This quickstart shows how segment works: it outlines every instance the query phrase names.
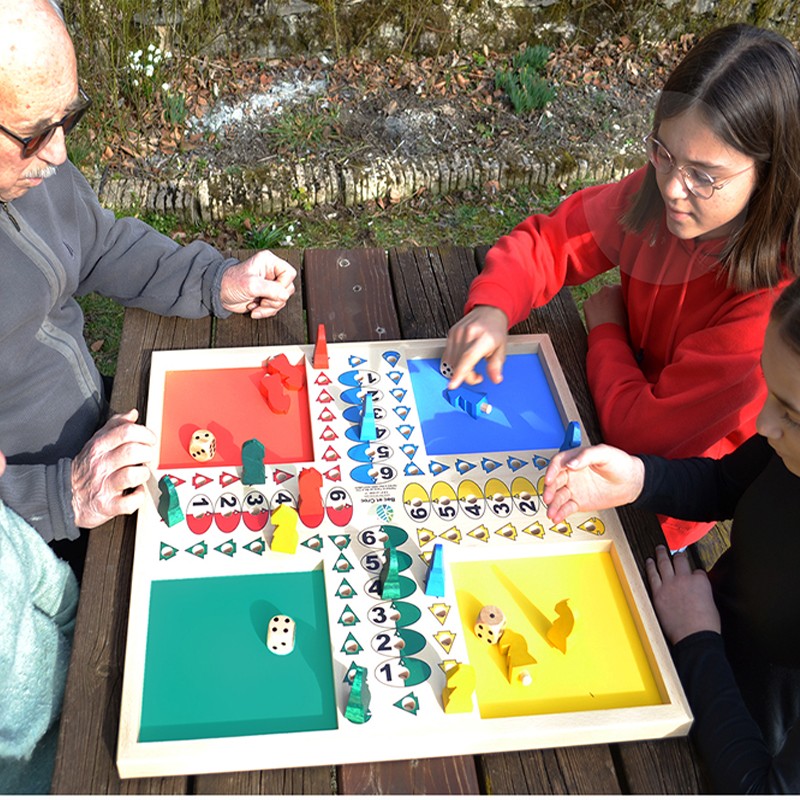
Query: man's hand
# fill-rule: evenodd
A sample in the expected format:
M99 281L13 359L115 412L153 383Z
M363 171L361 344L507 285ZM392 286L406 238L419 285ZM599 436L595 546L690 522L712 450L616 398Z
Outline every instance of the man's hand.
M251 312L251 316L256 319L267 318L275 315L283 308L294 292L294 280L297 272L290 264L267 250L262 250L245 261L231 267L224 273L221 284L221 301L224 308L234 313L242 313Z
M118 515L131 513L140 507L145 497L144 485L150 476L148 464L156 458L156 437L147 427L135 424L138 417L138 411L134 409L124 414L114 415L88 442L72 462L72 504L77 527L94 528Z
M598 326L605 323L613 323L627 329L627 313L620 285L607 285L602 287L585 301L583 307L587 327L589 331Z
M640 459L607 445L598 445L591 447L560 452L552 458L545 474L545 485L542 498L547 507L548 517L556 523L577 512L611 508L631 502L640 495L644 481L644 464Z
M442 360L452 367L452 375L447 387L455 390L463 381L470 385L476 385L482 381L482 376L475 372L474 368L482 358L486 358L488 375L491 381L496 384L502 382L502 368L505 358L508 324L508 319L502 310L491 306L476 306L450 329Z
M664 546L657 546L655 560L648 558L645 567L655 609L664 632L669 641L674 644L694 633L702 631L721 632L720 616L714 601L710 582L704 570L700 569L691 570L686 553L677 553L672 560Z

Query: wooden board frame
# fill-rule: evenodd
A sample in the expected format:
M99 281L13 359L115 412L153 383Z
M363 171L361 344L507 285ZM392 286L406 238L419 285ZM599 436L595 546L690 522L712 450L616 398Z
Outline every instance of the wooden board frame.
M269 359L284 352L292 364L305 359L308 390L321 394L320 374L333 380L330 405L337 408L336 419L323 422L317 418L321 405L312 401L310 420L314 441L320 445L314 464L301 464L281 486L296 495L296 474L302 467L315 466L322 472L336 468L322 458L327 430L336 435L341 480L325 481L323 495L335 484L347 489L353 502L353 518L347 526L337 528L326 520L317 528L299 527L301 541L321 538L322 548L300 547L294 557L265 550L259 555L241 553L246 537L238 536L239 553L251 558L194 558L181 548L181 559L154 558L154 539L176 539L156 513L158 467L150 487L154 500L139 512L117 760L122 778L404 759L644 739L686 734L691 723L690 713L645 589L615 511L578 517L599 519L606 530L601 537L574 527L569 537L553 532L513 540L498 534L501 520L493 520L489 541L473 541L462 547L446 537L450 527L434 513L420 526L403 512L403 491L413 481L429 491L442 477L430 474L408 477L398 473L386 483L355 487L346 475L351 464L344 453L357 442L345 438L349 424L342 419L343 404L334 383L353 353L364 360L354 368L387 374L382 355L394 351L404 358L440 358L444 340L328 344L332 367L326 370L312 369L313 346L269 347L157 352L153 354L147 423L160 437L164 379L168 371L261 366ZM360 532L386 524L404 528L410 534L407 549L428 554L436 541L444 544L446 571L453 561L484 558L535 558L582 553L609 553L660 696L660 703L634 707L482 719L475 704L472 714L444 714L440 696L446 679L441 665L466 660L465 637L473 635L451 614L446 625L457 637L446 654L430 634L441 626L424 608L439 600L423 595L426 566L423 558L414 557L408 572L420 588L414 596L423 609L420 624L426 635L424 655L434 664L428 681L413 690L419 693L419 716L400 709L390 718L386 715L387 693L399 701L409 692L384 686L372 676L377 666L368 635L359 634L361 652L336 651L346 638L339 622L344 602L362 614L354 598L333 598L333 585L343 576L330 570L342 555L351 563L350 582L360 597L367 572L359 572L368 548L358 549ZM337 696L338 730L145 742L138 741L142 712L150 588L153 580L317 569L321 564L331 578L328 608ZM508 354L537 353L564 425L580 418L547 335L542 335L510 336ZM375 710L369 722L357 726L343 717L347 689L342 680L359 656L367 660ZM182 500L199 490L191 488L192 473L205 473L216 487L237 470L198 464L196 470L169 470L184 476L186 482L179 490ZM519 533L529 521L515 508L506 519ZM508 453L490 454L499 465L494 472L510 482L511 474L501 463ZM389 523L374 516L378 507L393 506L395 516ZM453 484L461 481L452 458L447 466ZM247 490L235 481L225 488L243 496ZM332 540L337 535L351 538L341 551ZM407 461L397 450L397 437L393 431L394 462ZM368 609L381 602L362 598ZM266 543L273 527L269 523L263 533ZM419 428L411 406L408 419ZM441 600L453 605L452 593Z

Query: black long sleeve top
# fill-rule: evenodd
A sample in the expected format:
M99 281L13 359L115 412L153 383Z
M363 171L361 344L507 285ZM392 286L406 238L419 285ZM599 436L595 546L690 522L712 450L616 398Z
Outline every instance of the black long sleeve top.
M706 520L733 518L730 547L709 574L722 621L722 635L707 631L688 636L674 647L673 656L695 717L693 736L709 772L713 790L720 793L800 793L800 579L800 478L789 471L762 436L754 436L722 460L696 458L673 461L645 455L645 487L634 505L685 519Z

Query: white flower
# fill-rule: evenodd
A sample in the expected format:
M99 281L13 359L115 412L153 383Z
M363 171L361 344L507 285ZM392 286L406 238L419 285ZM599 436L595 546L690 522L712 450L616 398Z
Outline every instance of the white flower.
M148 64L145 69L145 75L148 77L152 77L154 73L154 68L152 64Z
M156 50L156 46L152 43L148 45L148 51L152 53L152 52Z
M162 83L161 87L162 91L167 92L170 88L170 83L166 82Z
M135 87L138 87L139 85L139 80L134 78L132 82Z

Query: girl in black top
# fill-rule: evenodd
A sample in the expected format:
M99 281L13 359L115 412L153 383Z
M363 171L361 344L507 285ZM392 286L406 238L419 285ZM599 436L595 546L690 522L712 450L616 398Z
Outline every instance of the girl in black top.
M713 790L720 793L800 793L800 280L787 287L773 308L760 361L769 393L757 421L758 434L721 460L697 458L672 461L650 456L636 457L604 445L557 454L547 469L543 498L555 523L575 512L630 503L660 513L693 520L733 519L731 546L708 574L702 569L692 570L684 552L671 557L665 547L657 548L655 559L647 559L646 570L657 615L672 647L676 665L695 717L693 736L709 772Z

